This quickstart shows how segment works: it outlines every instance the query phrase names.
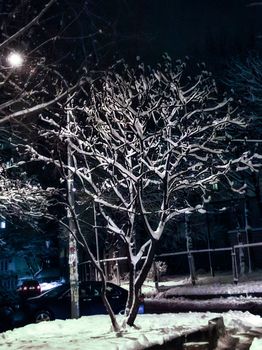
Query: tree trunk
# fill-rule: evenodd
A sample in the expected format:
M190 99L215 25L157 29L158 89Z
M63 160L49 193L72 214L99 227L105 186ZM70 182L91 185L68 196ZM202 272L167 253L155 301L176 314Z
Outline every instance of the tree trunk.
M126 322L129 326L133 326L138 312L140 300L139 302L139 293L144 282L152 265L154 257L155 251L156 241L152 239L151 242L147 255L147 256L143 265L135 282L134 289L134 297L132 301L132 303Z
M104 273L99 263L95 259L83 234L82 233L81 229L74 210L72 212L78 235L78 243L81 243L82 247L84 248L86 253L92 264L101 277L102 286L101 295L104 305L109 315L112 325L114 331L118 333L120 332L120 328L110 304L106 296L106 278Z
M136 270L134 265L130 260L129 267L130 271L129 272L129 291L128 296L127 305L126 305L128 313L129 313L133 303L133 301L135 297L135 277Z
M119 333L120 333L120 327L117 321L114 313L108 300L106 296L106 279L102 269L101 270L100 266L96 266L97 269L100 274L101 278L102 285L101 296L105 307L109 315L112 325L114 332Z
M107 298L106 297L105 290L102 294L102 296L103 302L109 315L114 332L119 333L120 333L120 327L117 321L114 313L112 309L110 304L109 303Z

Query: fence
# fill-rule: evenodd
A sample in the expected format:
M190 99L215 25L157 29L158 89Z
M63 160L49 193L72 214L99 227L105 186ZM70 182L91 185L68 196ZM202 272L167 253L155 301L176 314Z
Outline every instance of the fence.
M236 285L239 280L239 276L245 272L251 273L252 269L252 261L250 252L250 248L262 247L262 242L259 243L240 244L229 247L209 249L191 250L173 253L168 253L156 255L153 263L154 277L156 287L158 287L159 278L159 274L157 270L156 261L159 260L163 260L166 258L180 256L185 258L183 259L188 261L188 270L192 283L195 284L196 277L195 260L195 256L203 254L207 255L210 274L214 277L214 271L213 258L214 254L223 253L223 259L231 259L232 280ZM112 279L112 275L109 270L114 270L115 282L120 285L121 281L120 274L120 263L128 260L127 257L120 257L118 258L104 259L100 260L100 265L103 269L107 279ZM96 279L96 272L90 261L85 261L79 264L79 269L80 279L83 280ZM141 258L145 260L145 257Z
M0 275L0 286L4 288L6 290L15 290L17 285L17 276L9 275Z

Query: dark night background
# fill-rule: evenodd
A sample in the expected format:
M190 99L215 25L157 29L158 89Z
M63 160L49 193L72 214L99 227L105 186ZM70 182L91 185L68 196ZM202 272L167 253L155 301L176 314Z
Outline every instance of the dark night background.
M146 63L152 63L161 60L162 53L166 52L174 59L183 59L186 55L193 61L207 63L209 70L216 74L225 68L230 59L239 56L244 57L250 51L256 50L260 51L262 46L261 41L262 25L261 20L262 6L249 6L252 0L113 0L109 1L103 0L61 0L49 10L48 19L41 24L41 30L31 36L29 32L21 41L16 43L28 51L43 42L43 37L47 39L55 35L71 37L78 37L78 39L60 40L53 41L52 46L42 46L42 54L53 59L63 51L66 57L71 57L71 61L66 61L66 65L73 65L81 62L83 58L93 55L98 63L104 65L122 57L131 62L139 55ZM2 22L2 38L10 34L23 25L37 13L48 1L42 0L32 2L25 0L0 0L0 10ZM15 8L15 18L11 14ZM10 28L5 31L7 22ZM86 39L79 39L81 36Z
M231 62L238 59L244 62L247 57L261 55L262 43L262 24L261 20L262 6L249 6L252 1L244 0L176 0L128 1L115 0L106 3L105 8L100 0L98 8L107 20L113 40L111 53L117 58L125 57L126 61L133 62L138 55L146 63L154 63L160 61L162 55L165 51L173 60L189 57L190 63L205 62L208 70L212 72L219 84L223 81L231 67ZM236 222L240 220L240 226L243 227L244 198L231 204L232 208L223 215L214 215L209 217L213 240L211 245L218 246L229 246L236 243ZM207 229L206 217L196 217L191 223L191 228L195 248L206 248L206 238L201 236ZM254 198L249 200L250 212L249 220L252 227L261 226L261 203L255 202ZM180 222L181 236L176 231L176 249L184 250L184 225ZM216 256L218 263L217 268L228 268L231 262L222 253ZM175 266L180 271L187 267L187 263L179 258L177 259L172 258L169 264ZM170 245L171 239L166 239L159 247L159 253L170 252ZM251 241L261 241L261 233L253 231ZM253 261L262 261L258 257L259 253L254 250ZM206 266L209 263L201 261L201 257L197 257L197 262ZM169 235L174 238L174 226L171 226ZM220 94L229 87L223 85L220 90ZM258 138L257 128L253 137ZM245 104L241 106L245 110L247 106ZM237 216L234 211L236 204ZM230 205L226 201L225 206ZM110 59L110 54L106 57Z
M166 52L172 59L183 59L187 56L192 63L199 62L205 62L208 70L212 72L217 79L221 81L229 69L231 60L238 58L244 59L250 54L261 54L262 46L262 6L248 6L252 0L100 0L61 0L50 9L46 20L38 27L28 33L16 42L15 46L28 53L28 62L46 57L46 66L54 60L63 75L69 68L70 72L68 76L73 81L77 79L76 69L87 56L92 55L96 64L93 69L107 66L122 57L128 62L133 63L139 55L142 61L149 64L161 61L161 56ZM34 17L37 12L48 0L33 0L29 8L30 0L0 0L1 26L2 41ZM39 50L33 51L38 45L57 33L72 39L48 42L48 46L41 46ZM38 178L43 181L51 178L43 170ZM17 8L16 17L11 17L13 8ZM228 228L221 227L221 232L226 235ZM95 33L90 41L90 34ZM88 38L80 40L80 36ZM67 69L62 65L67 64Z
M212 70L223 69L229 59L237 55L244 55L250 50L261 50L260 36L262 27L261 20L262 6L247 6L249 2L245 0L221 0L217 1L211 0L157 0L127 1L117 0L108 2L104 5L101 1L97 3L97 7L108 21L116 34L115 48L119 55L123 54L131 59L138 55L142 56L145 61L157 61L163 52L167 52L171 57L176 59L188 56L191 60L204 61L209 65Z

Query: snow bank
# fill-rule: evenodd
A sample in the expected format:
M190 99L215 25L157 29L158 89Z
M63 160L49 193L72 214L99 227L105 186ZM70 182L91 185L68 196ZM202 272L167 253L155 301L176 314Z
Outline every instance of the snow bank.
M83 317L77 320L59 320L37 324L32 324L0 334L0 350L7 350L81 350L85 349L96 350L135 350L141 350L154 344L161 344L177 335L181 335L186 331L197 329L201 326L206 326L209 320L222 315L221 314L206 312L208 313L191 313L169 314L154 315L148 314L138 316L135 329L128 327L124 332L122 337L118 337L112 332L110 322L108 316L102 315ZM248 312L232 312L222 313L226 327L240 331L256 330L257 334L262 330L262 321L261 317L252 315ZM252 350L262 349L260 339L256 339L252 346ZM122 316L117 319L121 322Z

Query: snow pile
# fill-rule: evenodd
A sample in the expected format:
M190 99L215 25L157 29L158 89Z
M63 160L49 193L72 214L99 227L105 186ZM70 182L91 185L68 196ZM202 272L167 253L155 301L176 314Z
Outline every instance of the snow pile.
M260 316L254 315L249 312L234 311L230 311L222 314L224 321L225 326L230 329L237 329L239 332L244 331L256 329L260 331L260 327L262 333L262 319Z
M169 314L154 315L150 314L146 315L139 315L136 322L136 328L127 328L122 337L118 337L112 332L110 322L108 316L102 315L83 317L77 320L59 320L37 324L32 324L0 334L0 350L37 350L41 349L46 350L78 350L83 349L98 350L106 348L108 350L141 350L154 344L161 344L170 339L187 331L192 331L202 326L206 326L209 320L222 315L227 328L236 329L240 331L256 330L257 337L262 328L262 319L247 312L234 312L230 312L221 314L206 312L208 313L191 313ZM261 340L257 338L255 342L252 346L252 350L261 350Z
M262 339L254 338L254 339L251 346L249 350L261 350L262 348Z
M65 282L61 281L56 281L52 282L46 282L40 283L41 291L42 293L47 291L58 286L62 285Z

